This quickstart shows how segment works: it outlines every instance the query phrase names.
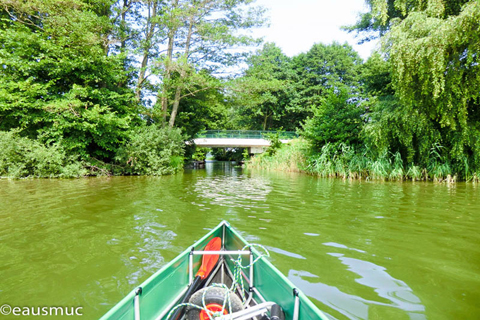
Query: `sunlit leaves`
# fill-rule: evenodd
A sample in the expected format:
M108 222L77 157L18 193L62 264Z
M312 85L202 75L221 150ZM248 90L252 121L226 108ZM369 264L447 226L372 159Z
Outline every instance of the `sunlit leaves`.
M125 146L120 149L116 158L125 168L126 173L146 175L162 175L175 173L182 169L185 144L179 129L160 128L153 126L143 126L131 132L129 141Z
M272 43L266 43L262 49L257 51L257 53L249 58L248 63L249 67L246 71L244 76L233 81L232 84L232 91L236 107L239 114L238 125L248 129L261 129L265 130L281 126L293 130L287 121L293 120L291 116L286 122L281 120L288 115L288 105L294 92L292 80L294 75L292 68L291 60L276 46Z
M437 120L441 126L447 126L455 129L457 125L465 127L467 120L467 112L466 108L480 96L480 66L478 62L478 55L480 51L480 3L473 1L466 6L458 16L452 16L446 19L434 18L423 12L413 12L401 23L393 27L390 33L384 38L384 48L388 53L393 65L394 84L398 94L406 104L418 106L432 118Z
M314 109L314 115L306 120L303 126L302 136L306 138L319 150L326 144L332 144L337 145L341 143L345 143L349 145L355 145L361 143L360 134L363 122L362 115L364 111L358 104L351 100L349 91L346 87L342 87L336 90L331 89Z
M93 157L108 160L113 156L116 150L127 138L127 130L138 118L136 105L133 103L131 90L119 85L128 81L123 68L121 56L107 56L105 48L106 31L108 31L108 16L96 13L101 7L95 2L45 0L40 2L9 1L5 8L9 13L10 20L0 32L0 66L0 130L19 128L22 135L37 139L46 144L61 143L66 152L78 154L84 158ZM41 28L32 27L33 16L39 17L35 21Z
M392 150L399 150L408 160L424 165L431 162L429 151L433 145L440 145L441 160L449 164L454 170L461 171L466 167L479 169L480 159L480 67L478 59L480 52L480 2L476 1L412 1L413 6L407 10L407 16L391 23L389 32L382 38L384 57L388 59L395 97L381 97L373 110L372 121L365 129L366 136L372 141ZM386 94L375 88L380 95Z

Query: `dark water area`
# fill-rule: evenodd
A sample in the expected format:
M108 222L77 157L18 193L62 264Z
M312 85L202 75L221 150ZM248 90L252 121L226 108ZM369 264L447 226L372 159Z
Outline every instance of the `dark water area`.
M480 319L480 185L461 183L451 185L430 183L350 181L318 178L300 174L241 170L227 163L208 164L205 169L187 170L182 174L164 177L112 177L69 180L0 180L0 305L22 306L83 306L83 319L97 319L129 292L221 221L226 220L251 242L262 244L270 250L272 263L312 299L316 305L333 319Z

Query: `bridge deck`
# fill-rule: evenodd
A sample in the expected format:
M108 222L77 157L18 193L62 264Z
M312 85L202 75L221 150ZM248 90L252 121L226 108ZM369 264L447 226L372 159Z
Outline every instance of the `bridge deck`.
M268 140L269 136L278 134L280 139L286 140L290 140L299 136L295 132L285 131L281 132L273 131L267 131L245 130L205 130L197 134L196 138L217 138L224 139L228 138L233 139L263 139Z
M259 131L245 130L208 130L206 131L200 132L194 140L194 143L198 146L216 148L249 148L251 153L261 153L265 148L270 146L270 142L268 138L273 135L278 135L282 143L287 143L292 139L299 136L294 132Z
M266 147L270 146L270 141L265 139L249 139L227 138L197 138L193 140L197 146L206 147L229 147L233 148L238 147L244 148L251 147ZM285 144L291 140L280 140Z

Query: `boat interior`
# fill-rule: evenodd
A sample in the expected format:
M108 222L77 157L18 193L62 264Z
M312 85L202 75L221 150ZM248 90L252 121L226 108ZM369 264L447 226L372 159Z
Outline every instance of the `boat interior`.
M215 319L234 319L238 320L249 319L257 320L280 319L285 319L284 313L281 307L273 301L267 301L258 290L255 286L254 279L254 272L255 260L251 250L243 250L239 251L218 251L219 257L218 262L208 278L202 284L203 291L208 295L209 288L214 288L219 285L230 290L229 297L230 301L234 299L240 302L243 309L239 310L226 310L229 313ZM237 271L235 268L235 263L241 263L243 259L237 257L240 255L248 256L250 264L241 268L237 266ZM191 309L188 310L183 318L188 320L195 319L195 316L189 317ZM226 309L228 309L228 300L225 304ZM237 277L233 274L237 272ZM200 307L207 307L208 303L206 305ZM203 320L201 316L198 318ZM200 254L203 252L196 252Z

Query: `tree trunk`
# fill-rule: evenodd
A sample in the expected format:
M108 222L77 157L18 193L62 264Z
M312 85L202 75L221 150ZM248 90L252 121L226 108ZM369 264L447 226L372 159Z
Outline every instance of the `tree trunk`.
M176 89L176 90L172 111L169 122L169 126L172 128L174 125L177 114L181 97L181 87L179 84ZM185 48L185 52L184 52L186 64L188 65L188 58L190 46L191 39L193 32L193 26L195 18L195 14L196 13L192 12L189 21L189 29L186 41ZM183 68L180 74L180 82L182 81L186 74L186 72Z
M169 33L169 37L167 51L167 61L165 65L165 73L162 86L161 106L162 111L163 121L164 125L166 122L167 115L168 109L168 96L167 98L168 93L170 76L171 71L170 70L170 65L173 54L173 50L174 32L170 31Z
M121 46L120 47L120 51L122 54L126 52L126 44L127 38L126 33L127 25L126 18L128 10L129 10L132 3L131 0L123 0L123 4L121 13L120 18L120 25L121 37L120 42ZM128 81L126 78L119 83L119 87L123 87L123 88L127 87ZM127 63L127 59L126 55L123 59L123 65L125 71L128 67Z
M157 22L152 22L157 14L157 0L153 0L153 5L151 8L151 2L148 3L148 11L147 28L145 40L146 46L144 49L141 66L138 79L137 84L135 91L135 94L137 101L140 101L141 95L141 90L143 86L145 79L146 70L148 63L150 52L152 45L151 41L154 35Z
M174 40L176 33L177 29L176 25L173 20L174 18L172 13L172 22L171 20L172 25L168 33L167 59L165 66L165 73L163 81L161 102L163 121L163 125L165 125L167 116L168 108L168 96L167 98L169 86L168 82L169 82L171 76L171 72L170 65L172 61L173 56ZM172 11L178 7L179 0L175 0Z
M125 30L126 26L126 14L128 10L129 5L128 0L124 0L123 5L121 16L120 28L123 32ZM120 50L122 53L125 52L126 44L126 40L124 36L124 34L121 40L121 46Z
M169 127L173 128L175 121L178 111L180 100L181 90L180 86L177 86L176 90L175 97L169 122Z
M264 119L263 130L266 131L268 117L268 113L267 112Z

